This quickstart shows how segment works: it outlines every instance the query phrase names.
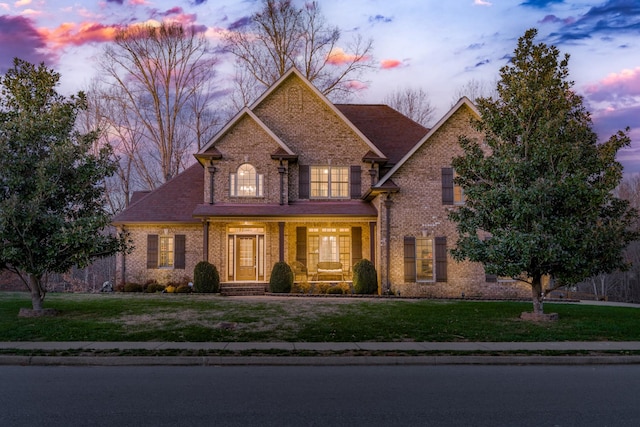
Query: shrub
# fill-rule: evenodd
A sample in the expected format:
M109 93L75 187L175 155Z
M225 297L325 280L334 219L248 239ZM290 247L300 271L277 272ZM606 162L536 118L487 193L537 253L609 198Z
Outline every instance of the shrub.
M152 293L161 292L165 290L165 286L157 283L150 283L146 288L145 292L148 293Z
M305 281L303 282L294 282L292 289L292 292L295 293L306 294L310 293L312 286L309 282Z
M331 286L327 291L327 294L343 294L344 292L342 288L338 285L333 285L335 286Z
M329 283L325 282L317 282L315 288L315 292L318 294L326 294L328 291L331 285Z
M270 292L275 293L287 293L291 292L292 286L294 281L294 277L293 272L288 264L284 262L275 263L270 276L269 285Z
M375 268L371 262L367 259L363 259L354 265L353 272L353 280L354 292L357 294L374 294L378 292L377 274Z
M165 292L168 293L175 293L176 289L176 287L172 285L168 285L167 287L166 285Z
M138 283L126 283L124 286L124 292L143 292L143 285L142 285Z
M190 293L192 290L190 286L186 285L180 285L175 288L175 293Z
M195 266L194 273L193 289L195 292L206 293L214 293L219 292L219 287L220 281L219 274L216 267L212 264L205 261L201 261Z

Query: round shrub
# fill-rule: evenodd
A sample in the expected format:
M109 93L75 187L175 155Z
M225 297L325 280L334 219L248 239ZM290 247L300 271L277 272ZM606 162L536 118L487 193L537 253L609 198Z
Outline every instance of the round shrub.
M367 259L363 259L354 265L353 272L353 280L354 292L357 294L374 294L378 292L377 274L375 268L371 262Z
M148 285L145 290L146 293L153 293L160 292L164 291L165 287L164 285L157 283L152 283Z
M275 293L287 293L291 292L292 287L294 280L294 276L293 272L288 264L284 262L275 263L270 276L269 285L270 292Z
M195 266L194 271L193 291L201 293L215 293L219 292L220 278L216 267L212 264L205 261L201 261Z

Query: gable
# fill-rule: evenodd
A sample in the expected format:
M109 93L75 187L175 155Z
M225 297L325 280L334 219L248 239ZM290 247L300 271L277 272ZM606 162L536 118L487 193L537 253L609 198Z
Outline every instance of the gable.
M430 129L428 133L409 150L397 164L379 180L374 187L379 189L383 188L391 179L406 163L411 162L414 156L420 156L426 147L440 143L441 147L445 152L440 153L441 159L438 161L435 157L431 163L436 168L442 167L443 159L448 159L447 164L449 164L455 150L460 148L458 142L458 137L462 135L468 135L475 132L471 127L471 119L480 119L479 112L473 103L467 98L463 97L458 102L434 127Z

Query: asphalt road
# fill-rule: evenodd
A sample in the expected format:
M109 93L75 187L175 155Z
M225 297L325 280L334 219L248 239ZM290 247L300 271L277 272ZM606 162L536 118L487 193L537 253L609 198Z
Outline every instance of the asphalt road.
M640 365L574 366L468 366L296 366L152 367L0 366L0 426L308 426L636 426L640 425Z

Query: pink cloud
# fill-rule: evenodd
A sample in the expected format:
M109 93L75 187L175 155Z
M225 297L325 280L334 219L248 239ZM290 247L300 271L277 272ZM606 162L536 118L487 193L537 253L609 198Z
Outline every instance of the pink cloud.
M636 96L640 95L640 66L633 69L625 69L618 73L612 73L597 83L587 86L586 91L592 99L599 100L609 99L613 95L623 97Z
M384 69L392 69L400 67L402 65L402 61L394 59L387 59L381 61L381 68Z
M115 26L107 26L93 22L84 22L79 24L71 23L64 23L52 30L41 28L38 31L46 41L55 47L64 47L70 45L80 46L87 43L96 42L103 42L113 40L116 33L120 28Z
M343 64L356 62L366 60L369 58L367 57L359 57L355 55L346 53L342 48L334 48L329 54L327 60L328 63L334 65L343 65Z

